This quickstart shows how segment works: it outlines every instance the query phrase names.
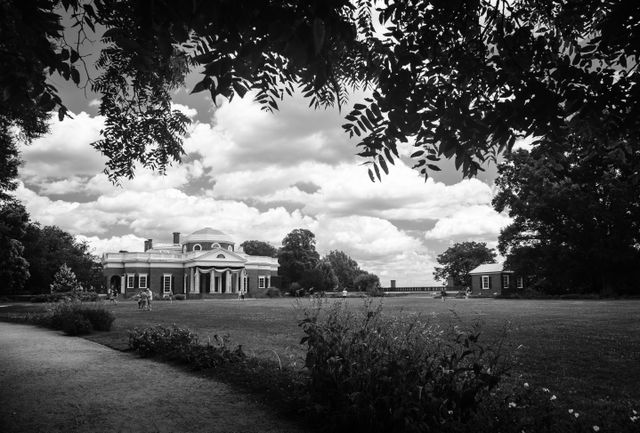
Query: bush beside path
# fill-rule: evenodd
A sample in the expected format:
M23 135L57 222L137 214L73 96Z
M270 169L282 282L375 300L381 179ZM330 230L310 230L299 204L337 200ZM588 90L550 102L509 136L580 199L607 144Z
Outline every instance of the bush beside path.
M7 433L27 431L34 432L179 432L304 432L302 428L276 416L263 406L226 385L182 370L173 366L137 357L131 353L123 353L83 339L67 337L58 332L27 325L0 322L0 431Z

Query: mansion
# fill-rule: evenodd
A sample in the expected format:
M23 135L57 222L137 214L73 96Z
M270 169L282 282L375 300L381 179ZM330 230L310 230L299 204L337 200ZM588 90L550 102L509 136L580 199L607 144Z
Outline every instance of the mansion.
M154 293L154 297L160 297L170 294L184 294L188 297L213 297L225 294L244 294L252 296L262 289L277 285L278 260L272 257L247 255L242 251L236 250L234 241L223 232L208 227L189 234L181 241L179 232L173 232L173 244L161 244L154 246L152 238L145 241L143 252L129 252L125 251L104 253L102 257L103 273L107 287L128 297L148 288Z

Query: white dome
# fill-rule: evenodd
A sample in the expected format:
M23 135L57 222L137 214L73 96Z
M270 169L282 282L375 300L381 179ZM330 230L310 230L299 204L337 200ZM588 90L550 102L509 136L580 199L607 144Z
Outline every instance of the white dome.
M213 229L209 227L204 228L194 232L189 235L184 239L183 244L189 243L200 242L223 242L227 243L234 244L234 243L230 236L219 230Z

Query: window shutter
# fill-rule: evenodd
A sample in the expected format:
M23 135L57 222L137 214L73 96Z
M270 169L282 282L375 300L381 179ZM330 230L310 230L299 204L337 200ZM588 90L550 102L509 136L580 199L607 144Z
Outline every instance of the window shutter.
M488 286L490 290L492 287L492 277L490 274L488 280L489 283Z

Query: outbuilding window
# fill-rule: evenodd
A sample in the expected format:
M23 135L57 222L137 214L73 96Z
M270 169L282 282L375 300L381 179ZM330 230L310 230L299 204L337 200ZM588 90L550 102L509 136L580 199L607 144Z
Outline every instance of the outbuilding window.
M510 279L508 274L504 274L502 277L503 288L509 288Z
M259 276L258 279L258 287L261 288L265 288L265 277L263 276Z
M139 288L144 289L148 288L147 287L147 274L139 274Z
M482 289L490 289L490 277L487 275L483 275L482 277L481 275L482 285Z
M134 288L135 286L135 274L127 274L127 279L126 277L127 284L126 288Z
M517 287L518 289L522 289L524 285L523 284L523 277L518 277L517 280Z

